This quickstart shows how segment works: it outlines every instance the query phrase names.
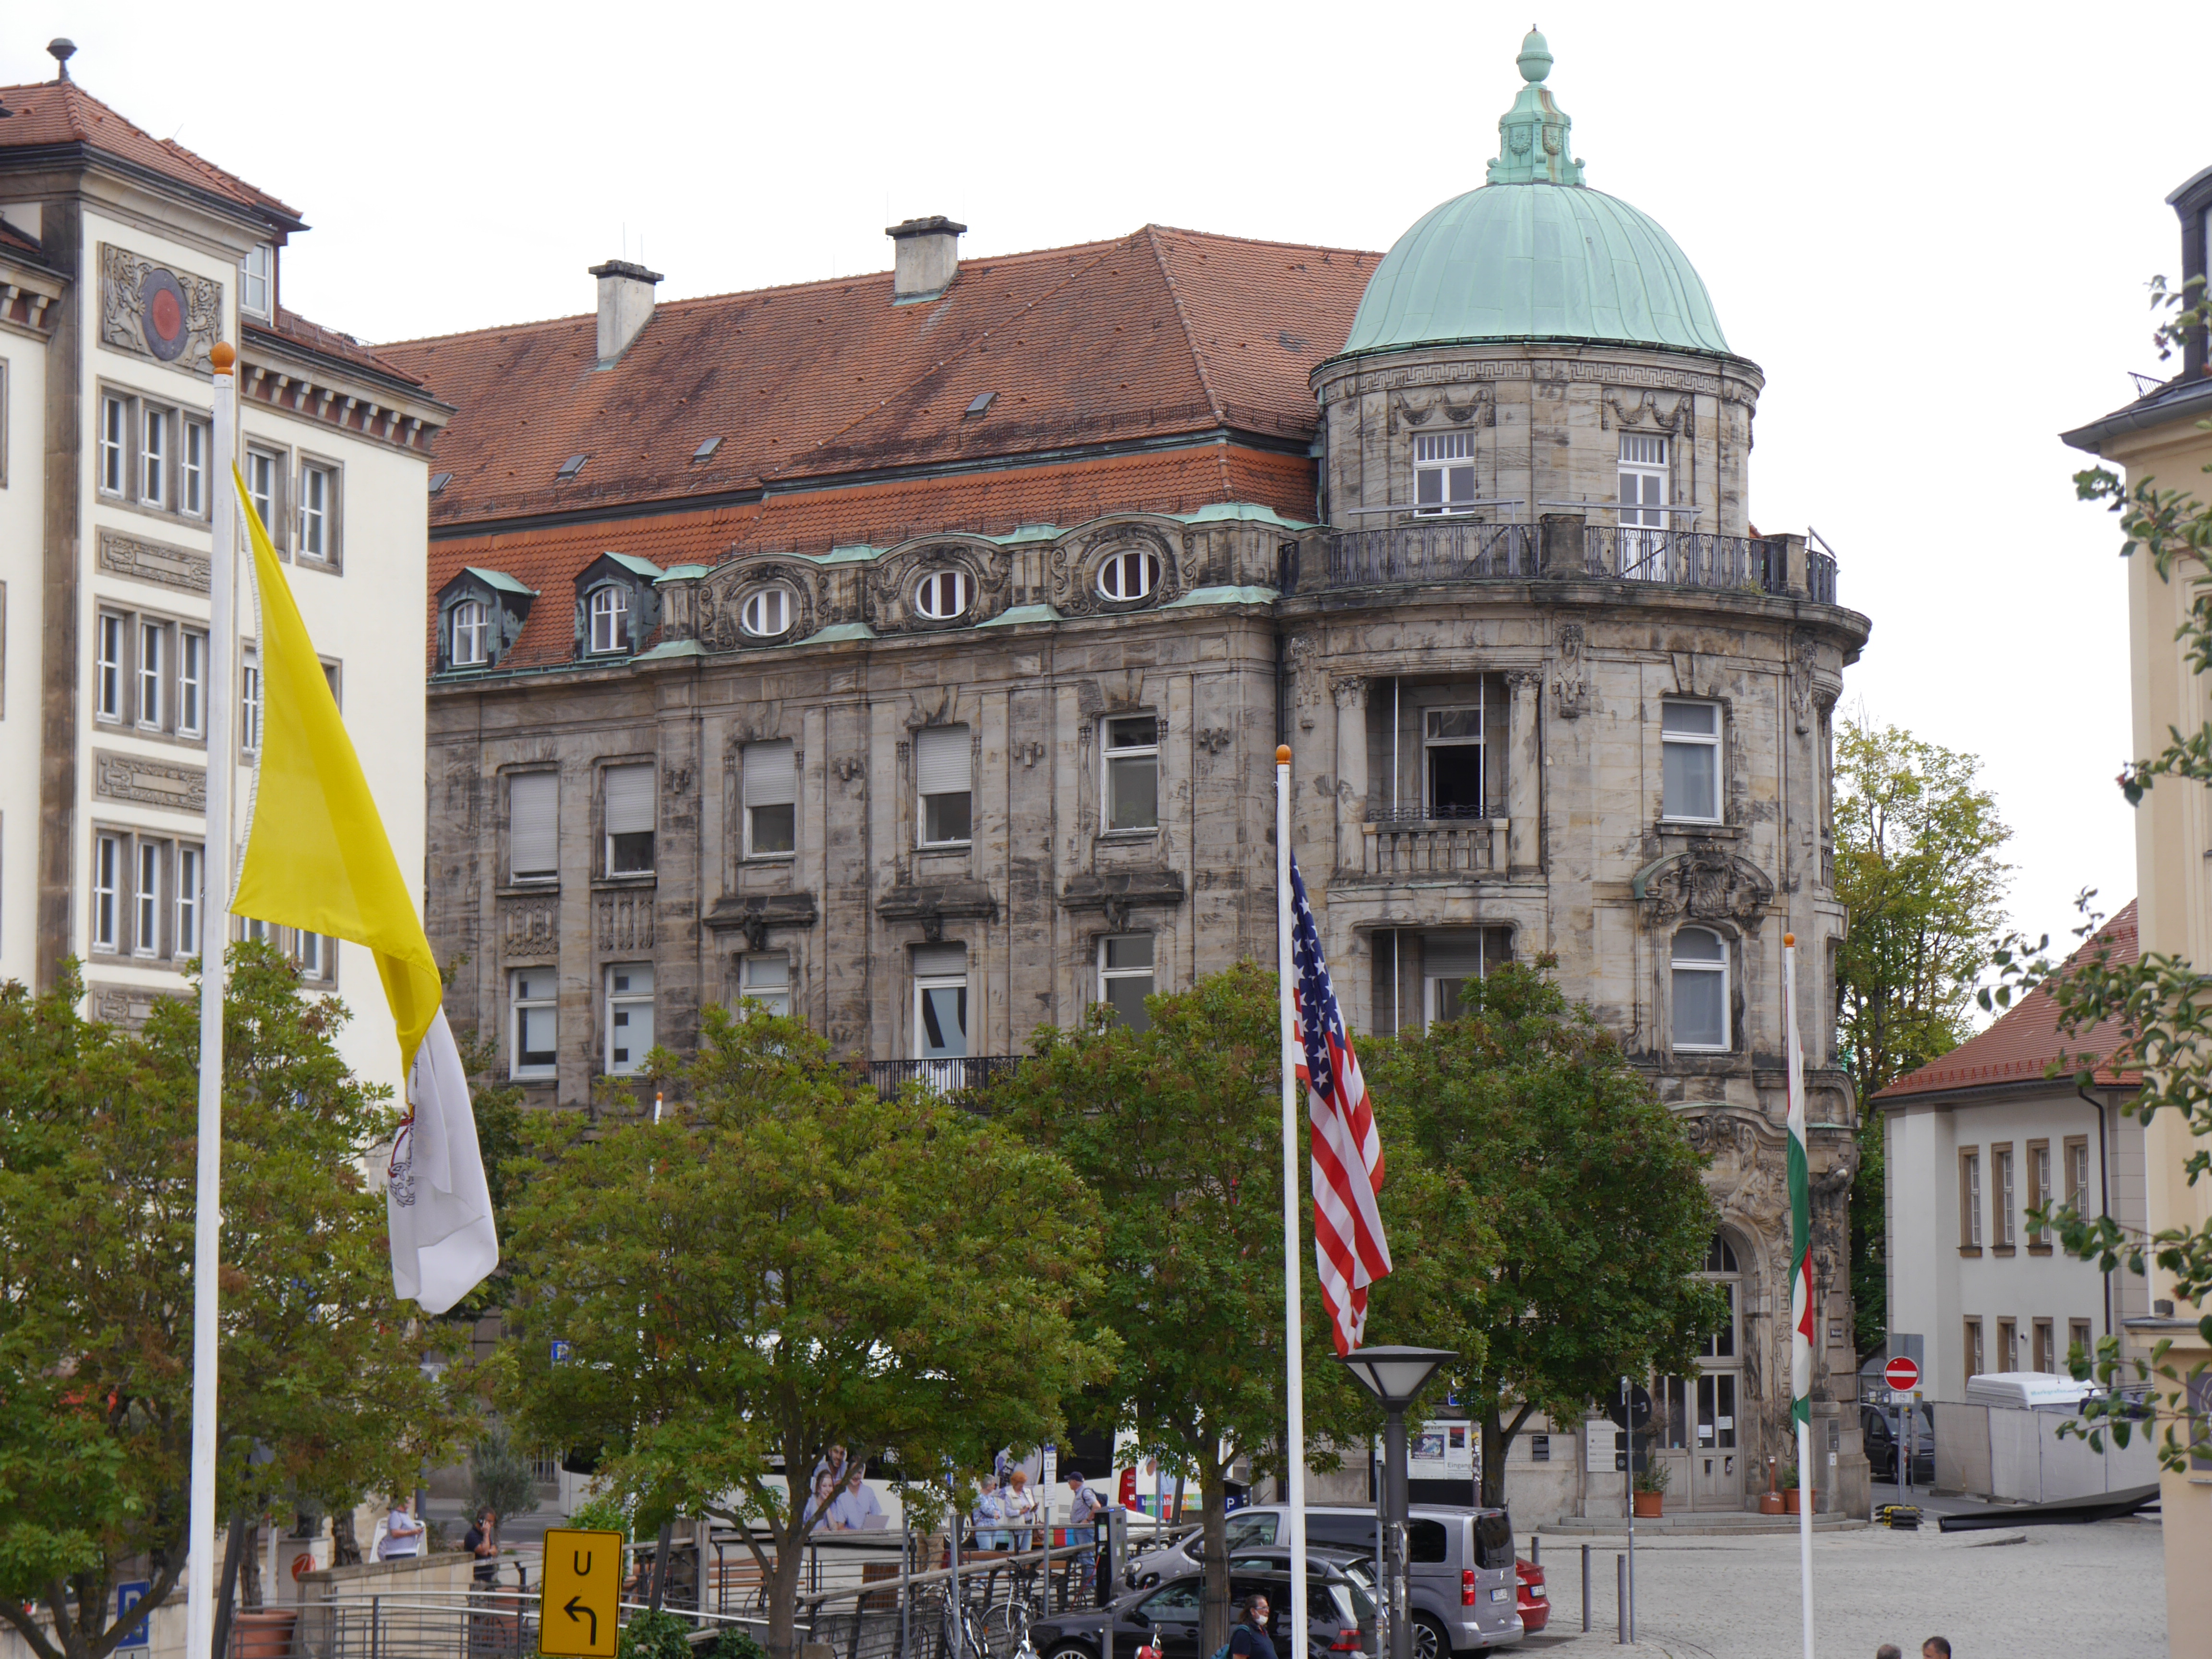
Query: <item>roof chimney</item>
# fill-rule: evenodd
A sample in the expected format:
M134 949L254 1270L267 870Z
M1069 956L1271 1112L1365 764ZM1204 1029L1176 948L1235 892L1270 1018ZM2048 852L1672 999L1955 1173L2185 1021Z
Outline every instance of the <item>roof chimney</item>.
M895 243L894 304L934 299L946 290L957 275L957 238L969 228L940 215L906 221L885 230Z
M69 60L76 52L77 49L74 42L65 38L57 38L48 43L47 51L56 60L58 66L57 82L67 82L70 80L68 66Z
M612 364L650 319L654 306L654 286L663 276L635 263L616 259L589 269L598 281L597 361L601 368Z

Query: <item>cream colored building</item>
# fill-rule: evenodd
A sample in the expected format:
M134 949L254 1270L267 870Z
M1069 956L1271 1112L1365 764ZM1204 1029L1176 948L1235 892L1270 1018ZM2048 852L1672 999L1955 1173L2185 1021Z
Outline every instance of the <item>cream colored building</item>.
M183 969L222 903L202 890L207 710L219 695L238 709L235 801L247 796L257 693L251 599L242 603L239 684L219 689L207 674L211 508L225 488L213 469L211 348L228 340L240 351L238 458L285 556L294 592L329 671L404 871L422 868L424 806L421 597L426 559L427 441L451 412L360 343L306 321L282 303L283 250L306 226L294 209L173 143L151 138L68 78L68 43L56 42L57 79L0 89L0 978L51 987L68 957L81 960L92 1016L129 1026L143 1022L156 999L185 993ZM358 947L285 935L310 987L343 993L359 1015L342 1044L366 1078L398 1084L398 1056L372 963Z
M2212 963L2212 799L2203 785L2167 781L2148 791L2136 811L2141 950L2176 955L2198 964ZM2064 435L2068 443L2096 455L2124 476L2130 489L2146 480L2212 501L2203 474L2212 459L2212 434L2198 428L2212 414L2205 337L2200 330L2188 341L2180 374L2136 402ZM2191 579L2203 574L2183 566L2164 580L2150 559L2139 555L2128 561L2133 754L2142 757L2163 750L2171 728L2196 732L2212 717L2212 688L2191 667L2177 631L2187 611ZM2201 1461L2185 1474L2165 1474L2161 1481L2171 1652L2176 1655L2212 1655L2212 1467ZM2190 1184L2183 1166L2199 1146L2169 1111L2145 1125L2146 1221L2150 1231L2212 1224L2212 1183ZM2173 1344L2169 1358L2184 1370L2212 1358L2197 1322L2211 1308L2176 1299L2170 1277L2152 1267L2149 1314L2124 1322L2137 1352L2164 1338ZM2212 168L2206 168L2168 197L2182 224L2182 278L2203 278L2212 228Z

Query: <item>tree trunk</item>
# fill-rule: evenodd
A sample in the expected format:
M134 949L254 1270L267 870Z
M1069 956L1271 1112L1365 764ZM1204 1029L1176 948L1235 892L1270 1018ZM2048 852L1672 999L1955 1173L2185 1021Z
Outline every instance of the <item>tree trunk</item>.
M1200 1479L1203 1528L1202 1559L1204 1591L1200 1650L1200 1659L1214 1654L1230 1638L1231 1614L1225 1534L1225 1468L1210 1461L1201 1463Z
M795 1528L779 1542L774 1567L767 1580L769 1625L768 1654L770 1659L796 1659L795 1605L805 1557L805 1532Z
M349 1505L334 1510L331 1519L333 1548L332 1561L334 1566L362 1565L363 1558L356 1531L354 1510Z
M1504 1493L1504 1464L1509 1442L1502 1428L1497 1400L1494 1395L1480 1407L1482 1460L1479 1503L1486 1507L1502 1507Z
M263 1589L261 1566L261 1522L257 1516L245 1527L240 1563L240 1585L239 1604L243 1610L259 1611L263 1606Z

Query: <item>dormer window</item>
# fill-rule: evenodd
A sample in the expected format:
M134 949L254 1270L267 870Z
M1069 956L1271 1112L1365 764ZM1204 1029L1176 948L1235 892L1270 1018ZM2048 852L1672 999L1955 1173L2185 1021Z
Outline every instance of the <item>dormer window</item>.
M240 305L241 309L264 318L270 316L274 275L274 252L271 244L261 244L250 250L240 265Z
M485 605L480 600L466 599L453 606L450 613L449 661L453 667L480 666L489 662L488 622Z
M1149 596L1158 585L1160 562L1157 555L1146 550L1131 550L1109 556L1100 566L1096 583L1099 595L1110 601L1129 601Z
M624 650L629 647L629 593L623 586L609 583L592 591L589 598L589 651L595 654Z
M921 578L915 589L915 608L921 616L933 621L949 621L958 617L967 610L969 603L969 579L966 571L956 568L931 572Z
M793 595L788 589L780 586L768 586L757 591L744 599L740 614L740 623L744 634L757 638L775 638L787 632L793 625Z

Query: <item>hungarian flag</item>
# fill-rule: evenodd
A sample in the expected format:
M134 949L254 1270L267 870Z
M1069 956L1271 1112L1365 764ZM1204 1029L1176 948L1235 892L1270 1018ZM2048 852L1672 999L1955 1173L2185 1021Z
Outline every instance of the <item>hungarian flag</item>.
M442 979L318 656L262 522L234 467L234 481L251 543L259 599L264 719L246 841L231 912L272 924L349 940L373 951L408 1073L408 1114L395 1138L386 1192L395 1291L434 1316L447 1311L498 1265L498 1245L464 1070L442 1010Z
M1370 1285L1392 1270L1376 1199L1384 1180L1384 1164L1370 1098L1329 980L1308 896L1293 856L1290 859L1296 1033L1301 1055L1296 1074L1308 1090L1315 1239L1319 1283L1339 1355L1361 1345Z
M1797 1011L1794 937L1785 935L1784 1002L1786 1037L1788 1105L1788 1179L1791 1218L1791 1257L1790 1289L1792 1416L1798 1424L1809 1425L1815 1313L1813 1295L1806 1104L1803 1074L1803 1055ZM1806 1470L1803 1482L1812 1484L1811 1473Z

